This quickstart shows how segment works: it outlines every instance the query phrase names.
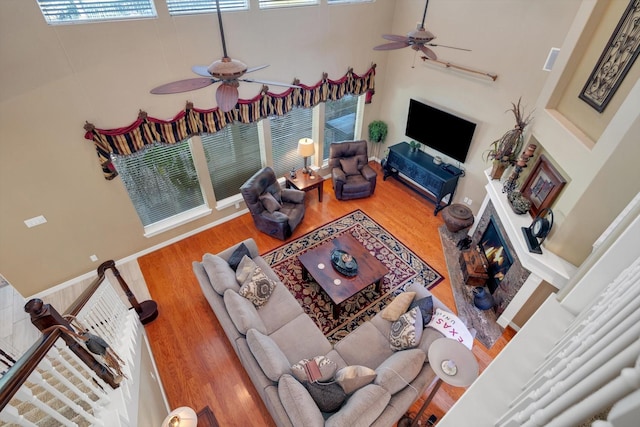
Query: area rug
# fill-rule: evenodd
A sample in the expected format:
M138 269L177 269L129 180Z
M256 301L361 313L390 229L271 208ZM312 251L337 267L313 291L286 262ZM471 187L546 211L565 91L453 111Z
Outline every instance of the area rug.
M447 230L446 226L439 226L439 231L449 274L449 278L456 306L458 316L465 324L470 329L475 329L476 333L475 338L480 342L488 349L492 347L502 334L503 330L501 326L497 324L497 315L492 309L484 311L477 308L474 304L473 288L465 284L459 260L460 252L456 245L457 243L466 234L454 233Z
M418 283L426 288L431 289L442 280L443 276L416 255L386 230L361 210L356 210L272 251L262 255L267 262L300 303L305 311L315 322L325 335L332 343L336 343L359 325L372 317L389 303L395 295L403 291L412 283ZM323 243L349 232L388 268L388 272L382 279L380 293L376 292L374 284L342 303L340 316L337 320L332 317L332 303L316 282L304 282L302 275L302 268L297 256Z

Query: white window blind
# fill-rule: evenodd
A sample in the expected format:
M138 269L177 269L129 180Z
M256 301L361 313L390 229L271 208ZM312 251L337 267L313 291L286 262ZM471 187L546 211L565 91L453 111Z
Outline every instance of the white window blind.
M148 226L204 204L204 199L192 157L189 139L171 145L155 144L130 156L112 156L112 160L121 179L144 226Z
M48 24L59 24L111 20L149 18L157 16L153 0L37 0L44 17Z
M242 123L234 123L213 134L205 134L201 135L209 172L217 201L239 194L239 188L243 183L262 167L257 123L246 124Z
M216 12L216 0L166 0L167 5L170 15L179 15ZM221 11L249 10L249 0L220 0L220 7Z
M304 159L297 154L297 146L300 138L312 138L312 109L298 108L294 108L288 114L281 116L270 117L273 160L273 168L277 176L281 176L287 173L291 170L301 168L304 164Z
M319 0L259 0L259 7L262 9L282 7L302 6L317 5L319 4Z
M325 159L329 159L329 147L330 143L348 140L353 140L355 135L355 128L358 100L357 96L347 95L336 101L327 101L325 104L325 118L324 141L323 153Z
M328 4L332 4L349 3L365 3L372 2L375 0L327 0Z

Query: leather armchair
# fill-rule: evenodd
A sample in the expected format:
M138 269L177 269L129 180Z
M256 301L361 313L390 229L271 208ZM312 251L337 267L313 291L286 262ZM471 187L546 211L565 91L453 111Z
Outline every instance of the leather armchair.
M266 167L257 172L239 188L258 230L284 241L290 237L293 231L303 219L305 212L305 193L295 189L282 189L279 184L272 168Z
M331 143L330 148L328 165L331 171L334 191L337 199L341 200L345 200L368 197L374 194L376 184L377 174L368 164L368 152L367 143L364 139L357 141L348 141L336 143Z

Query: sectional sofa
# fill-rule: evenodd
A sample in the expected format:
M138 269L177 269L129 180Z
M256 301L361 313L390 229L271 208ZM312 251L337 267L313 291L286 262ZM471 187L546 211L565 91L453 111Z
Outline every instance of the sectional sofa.
M279 426L393 426L436 377L426 358L428 347L436 339L443 337L441 333L428 327L423 330L419 345L415 348L397 351L391 349L389 338L392 322L383 318L380 313L360 326L335 345L331 344L259 254L254 239L248 239L215 255L206 253L201 261L193 262L193 270L207 299L245 369L275 422ZM364 366L375 371L375 380L353 391L337 412L323 413L302 383L293 376L292 366L304 359L310 359L323 355L335 363L339 369L349 366ZM235 272L227 262L242 242L247 249L252 260L275 284L273 291L265 304L258 307L238 293L240 288ZM415 285L416 298L431 295L425 288ZM433 306L447 309L436 298Z

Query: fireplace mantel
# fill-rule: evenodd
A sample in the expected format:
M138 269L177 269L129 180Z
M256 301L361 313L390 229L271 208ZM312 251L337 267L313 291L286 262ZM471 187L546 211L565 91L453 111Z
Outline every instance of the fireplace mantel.
M522 266L531 273L499 318L497 323L504 327L508 325L517 326L510 323L516 315L543 282L546 282L558 290L564 287L577 269L574 265L548 250L543 244L543 254L536 254L529 252L521 227L528 227L533 219L529 214L518 215L511 209L506 196L502 191L502 182L490 178L488 170L484 173L488 181L486 186L487 194L478 214L478 219L482 216L490 202L493 207ZM473 235L478 224L477 220L468 235Z

